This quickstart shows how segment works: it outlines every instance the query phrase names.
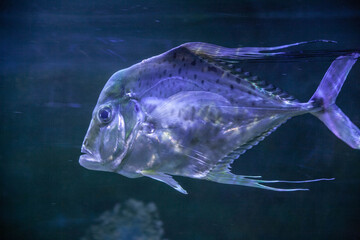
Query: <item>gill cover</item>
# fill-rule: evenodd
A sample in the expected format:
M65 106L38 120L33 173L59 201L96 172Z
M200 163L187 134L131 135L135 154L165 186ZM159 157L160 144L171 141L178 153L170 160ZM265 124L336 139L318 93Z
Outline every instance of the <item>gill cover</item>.
M102 104L96 107L93 113L93 117L83 143L82 152L87 153L80 158L80 164L85 167L92 170L111 171L115 171L119 166L133 142L135 136L134 129L140 121L139 116L141 116L137 102L134 100L128 99L125 101L113 101Z

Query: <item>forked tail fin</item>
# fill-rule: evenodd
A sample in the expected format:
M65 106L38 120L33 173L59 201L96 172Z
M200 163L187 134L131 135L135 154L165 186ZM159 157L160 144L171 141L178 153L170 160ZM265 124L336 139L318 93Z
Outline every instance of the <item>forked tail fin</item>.
M355 63L360 55L359 53L354 53L350 55L338 57L331 65L324 76L319 86L309 102L311 102L314 106L318 106L320 110L311 113L320 119L335 135L346 143L351 147L356 149L360 149L360 131L341 110L335 103L336 99L347 76L352 67Z

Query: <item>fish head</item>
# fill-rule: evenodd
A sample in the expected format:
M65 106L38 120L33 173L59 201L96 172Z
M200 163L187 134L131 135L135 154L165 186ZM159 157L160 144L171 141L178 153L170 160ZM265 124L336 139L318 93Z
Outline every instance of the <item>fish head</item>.
M106 171L117 171L122 161L126 156L131 147L138 130L142 117L138 103L134 100L129 99L116 100L108 101L103 103L98 102L93 112L91 122L83 142L81 150L84 154L80 156L79 162L81 166L91 170Z

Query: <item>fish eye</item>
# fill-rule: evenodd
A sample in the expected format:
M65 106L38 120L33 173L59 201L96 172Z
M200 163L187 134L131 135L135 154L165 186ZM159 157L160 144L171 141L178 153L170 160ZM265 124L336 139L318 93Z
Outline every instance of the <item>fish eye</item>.
M110 108L109 107L105 107L101 109L100 109L98 113L98 117L99 119L102 123L106 123L110 122L110 121L112 118L112 112Z

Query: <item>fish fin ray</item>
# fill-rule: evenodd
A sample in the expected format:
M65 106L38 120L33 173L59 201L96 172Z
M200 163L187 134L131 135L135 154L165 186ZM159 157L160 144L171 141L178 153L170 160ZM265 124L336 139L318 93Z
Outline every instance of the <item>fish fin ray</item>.
M212 58L222 58L240 60L255 59L278 55L285 54L284 52L276 52L270 53L268 52L284 49L291 47L302 45L310 43L321 42L330 42L334 43L334 41L328 40L314 40L312 41L306 41L283 45L272 47L250 47L228 48L224 47L206 43L198 42L193 42L182 44L181 46L186 48L197 55L201 55L206 56Z
M248 150L250 149L264 139L273 132L281 125L287 121L285 120L284 120L276 126L272 128L271 128L259 135L255 137L246 143L240 146L229 153L224 157L218 161L216 165L210 170L210 173L219 173L221 174L226 173L230 173L231 165L232 163Z
M187 194L187 191L181 187L181 185L175 180L171 176L164 173L147 170L143 170L138 173L140 173L144 176L149 177L158 181L160 181L170 186L183 194Z
M265 185L262 184L264 183L289 183L291 184L304 183L322 181L333 180L333 178L329 179L318 179L299 181L272 180L264 180L258 179L262 177L260 176L254 176L236 175L229 172L217 173L210 172L206 177L206 179L212 181L225 184L239 185L258 188L267 190L278 191L287 191L285 192L294 191L305 191L309 189L299 188L280 188L272 187Z
M283 90L277 87L272 84L270 84L263 80L258 80L260 79L256 76L248 78L247 77L247 81L248 81L255 87L257 87L264 90L269 94L277 96L284 100L286 100L294 102L299 102L295 97L289 94Z

